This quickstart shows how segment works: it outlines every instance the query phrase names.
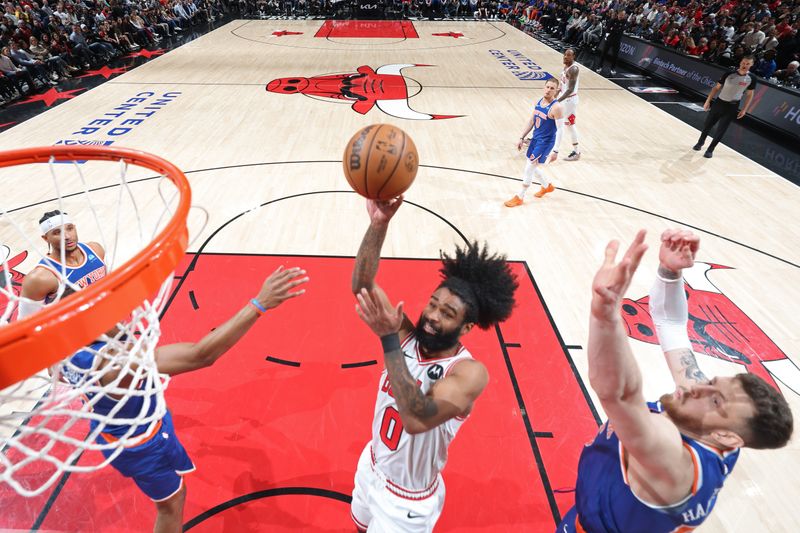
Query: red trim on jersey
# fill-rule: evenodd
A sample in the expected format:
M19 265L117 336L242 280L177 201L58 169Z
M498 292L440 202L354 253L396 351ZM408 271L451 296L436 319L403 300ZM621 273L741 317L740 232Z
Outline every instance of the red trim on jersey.
M459 361L449 366L448 367L443 377L447 377L453 368L458 364L462 362L463 361ZM473 359L471 356L467 358L462 359L464 360ZM453 357L460 355L460 351L456 356Z
M351 510L350 514L351 518L356 526L361 530L365 531L368 529L368 525L366 525L360 522L355 516Z
M419 501L424 500L434 495L438 487L439 479L438 475L432 483L427 488L420 490L411 490L394 483L377 468L374 451L370 445L371 466L373 471L385 484L386 489L396 496L413 501Z
M425 500L429 498L435 494L438 487L438 478L429 489L430 493L423 495L412 497L394 490L392 486L388 485L385 487L393 494L401 498L411 501L421 501Z
M409 341L413 338L414 333L413 331L409 333L408 333L405 338L401 341L401 348L405 348L405 347Z
M466 348L461 344L456 353L450 356L444 357L440 357L432 359L423 359L420 350L418 342L415 346L415 351L417 360L420 365L424 366L449 360L454 358L461 354L461 352Z

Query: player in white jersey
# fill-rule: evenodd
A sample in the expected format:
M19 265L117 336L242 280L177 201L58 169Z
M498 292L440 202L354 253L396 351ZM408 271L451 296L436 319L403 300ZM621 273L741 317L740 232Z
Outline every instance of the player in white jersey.
M579 68L575 61L574 49L569 48L564 53L563 59L564 69L561 75L561 91L557 99L562 108L563 124L572 141L572 150L569 155L564 159L567 161L576 161L580 159L580 153L577 126L575 125L578 102L579 76ZM560 141L551 152L551 161L557 159L560 146Z
M488 371L460 344L460 338L475 326L486 329L506 319L511 314L517 282L503 256L491 255L475 243L457 251L452 257L442 254L441 282L431 296L416 325L403 312L403 304L394 307L375 281L382 246L390 220L402 203L402 196L389 202L367 201L371 222L359 249L352 279L352 289L358 300L357 313L379 338L383 346L385 369L380 378L372 427L372 438L362 452L355 477L351 515L359 531L380 532L431 532L442 510L445 493L441 472L447 460L448 447L488 382Z

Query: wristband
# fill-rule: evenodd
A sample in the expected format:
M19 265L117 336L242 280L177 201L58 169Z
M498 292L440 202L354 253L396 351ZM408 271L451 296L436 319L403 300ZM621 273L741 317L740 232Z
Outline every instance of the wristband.
M256 309L258 315L260 316L264 314L267 310L264 306L261 305L256 298L252 298L249 303Z
M397 333L392 333L380 337L380 338L384 353L387 353L399 350L401 350L401 346L399 336Z

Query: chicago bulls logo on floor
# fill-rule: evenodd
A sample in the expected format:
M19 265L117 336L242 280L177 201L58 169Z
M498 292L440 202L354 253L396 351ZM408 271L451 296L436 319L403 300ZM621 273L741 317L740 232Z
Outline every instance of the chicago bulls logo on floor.
M293 94L298 93L313 97L330 99L341 102L352 102L351 108L358 113L364 115L376 106L383 112L393 117L410 120L434 120L456 118L463 115L449 115L422 113L411 108L408 102L409 98L407 82L401 71L406 68L431 66L419 64L391 64L380 66L375 70L365 64L357 68L355 73L350 73L315 76L310 78L300 77L281 78L270 81L265 88L268 92L282 94Z
M692 268L684 270L685 287L688 299L689 313L688 331L693 350L720 359L741 365L749 372L758 375L777 388L776 379L794 392L800 394L800 370L751 318L708 279L708 272L718 269L726 269L730 267L710 263L696 262ZM658 343L649 309L649 296L634 301L626 298L623 302L622 313L630 337L649 343Z

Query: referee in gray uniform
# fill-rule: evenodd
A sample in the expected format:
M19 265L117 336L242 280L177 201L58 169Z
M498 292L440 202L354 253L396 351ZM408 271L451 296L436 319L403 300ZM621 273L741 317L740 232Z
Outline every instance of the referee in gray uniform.
M712 89L704 104L704 110L709 111L700 137L693 149L697 151L701 150L712 128L718 123L711 143L703 156L711 159L715 147L720 141L734 117L740 119L746 114L751 104L754 95L755 75L748 73L754 62L753 56L746 56L741 59L738 71L726 72ZM746 90L744 106L739 110L739 103ZM713 98L719 93L718 99Z

